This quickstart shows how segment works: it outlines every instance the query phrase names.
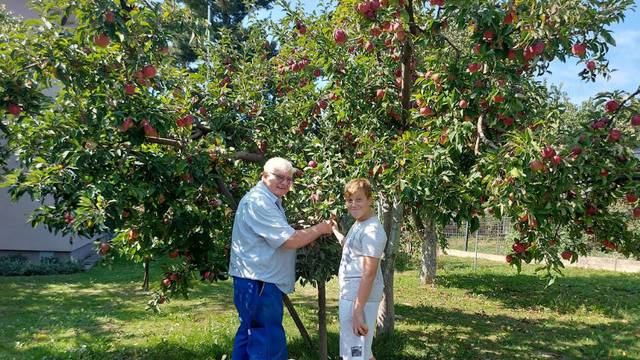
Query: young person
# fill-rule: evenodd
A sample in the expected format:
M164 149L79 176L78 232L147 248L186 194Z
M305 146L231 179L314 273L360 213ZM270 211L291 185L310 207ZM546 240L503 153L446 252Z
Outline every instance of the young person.
M344 194L347 210L356 221L345 236L338 231L335 221L333 231L343 248L339 272L340 299L339 304L340 338L340 355L343 360L375 360L371 348L375 328L377 312L383 293L383 281L379 262L383 255L387 239L385 232L373 209L373 198L371 185L367 179L359 178L348 182L345 187Z

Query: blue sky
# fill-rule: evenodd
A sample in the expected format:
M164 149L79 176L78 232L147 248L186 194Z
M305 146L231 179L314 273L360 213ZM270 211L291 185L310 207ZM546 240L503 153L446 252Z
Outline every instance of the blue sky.
M600 76L594 82L583 82L577 75L583 68L584 64L576 64L576 58L571 58L566 64L555 60L548 69L553 73L542 77L550 83L560 86L568 95L572 102L579 104L590 97L594 97L598 92L618 90L624 90L628 92L635 91L640 85L640 10L636 1L636 9L627 11L625 21L609 28L613 31L613 36L618 46L610 48L608 57L610 69L616 69L608 81ZM260 18L269 16L275 19L282 17L282 9L276 6L271 11L261 11L258 16ZM321 1L315 0L304 0L300 1L307 12L313 11Z

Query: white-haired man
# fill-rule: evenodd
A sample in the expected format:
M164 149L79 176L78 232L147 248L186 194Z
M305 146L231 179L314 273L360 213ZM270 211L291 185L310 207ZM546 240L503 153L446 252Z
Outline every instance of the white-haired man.
M229 272L233 278L234 294L234 303L239 315L240 324L235 337L232 355L232 360L288 360L285 333L282 325L283 311L283 293L290 293L294 290L296 249L309 244L324 234L332 234L332 222L325 221L305 229L296 230L288 224L282 205L282 197L290 191L293 180L293 165L283 158L276 157L270 159L265 163L260 181L240 200L233 225Z

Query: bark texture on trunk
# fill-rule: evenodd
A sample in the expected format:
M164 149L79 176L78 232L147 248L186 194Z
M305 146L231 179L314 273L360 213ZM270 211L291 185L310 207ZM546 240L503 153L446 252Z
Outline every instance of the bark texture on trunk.
M150 262L149 258L145 258L143 264L144 273L143 278L143 284L142 289L145 291L149 291L149 272Z
M422 240L420 278L420 282L422 285L431 284L434 282L436 276L437 260L437 251L438 243L435 223L430 219L426 219L424 220L420 218L419 214L413 212L412 216Z
M381 203L381 216L387 237L387 243L385 248L384 257L381 263L381 267L384 284L384 288L383 297L378 311L377 322L377 334L387 336L393 334L395 322L394 293L394 269L396 254L400 238L400 229L403 221L404 213L404 207L402 203L392 198L386 198Z

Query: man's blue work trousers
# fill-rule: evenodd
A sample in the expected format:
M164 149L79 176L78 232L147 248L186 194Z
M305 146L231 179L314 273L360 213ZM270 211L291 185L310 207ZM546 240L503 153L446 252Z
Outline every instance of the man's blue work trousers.
M233 281L234 287L234 303L239 315L240 324L235 337L232 355L232 360L288 360L288 354L284 329L282 325L283 315L283 293L273 284L260 281L234 277Z

